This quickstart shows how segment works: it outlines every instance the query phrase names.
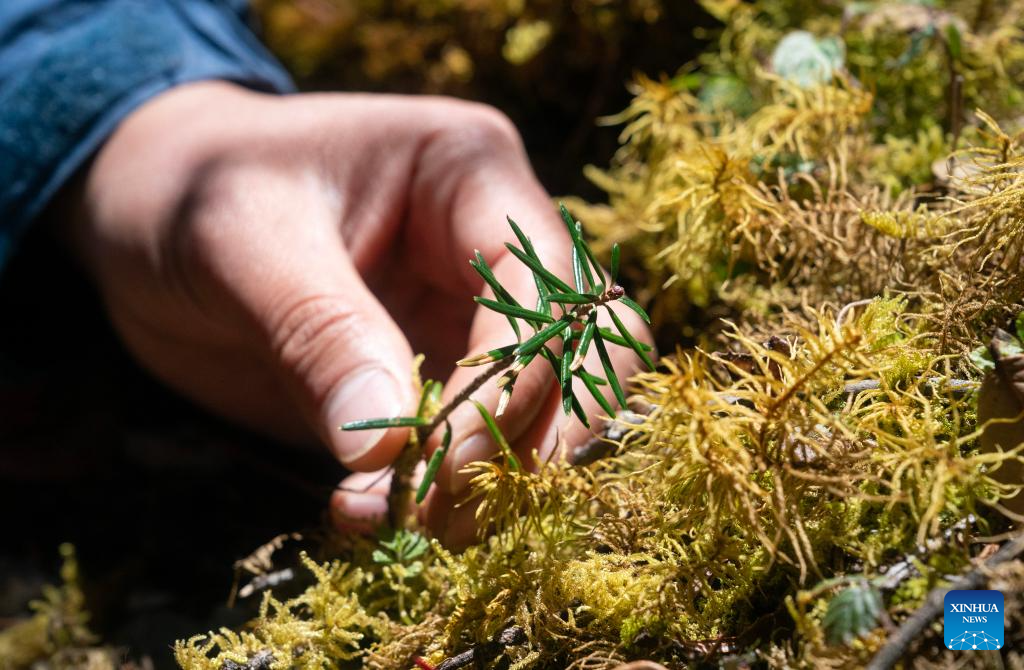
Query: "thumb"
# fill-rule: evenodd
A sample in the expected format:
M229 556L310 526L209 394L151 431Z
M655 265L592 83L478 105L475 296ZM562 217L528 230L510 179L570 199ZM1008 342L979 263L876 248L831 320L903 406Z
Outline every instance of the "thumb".
M282 272L276 297L265 313L273 355L280 372L304 416L340 460L352 470L367 471L390 465L408 439L408 429L341 431L340 426L346 422L371 418L390 418L414 413L416 401L411 380L412 353L406 338L362 280L338 240L330 246L338 253L325 252L324 245L303 252Z

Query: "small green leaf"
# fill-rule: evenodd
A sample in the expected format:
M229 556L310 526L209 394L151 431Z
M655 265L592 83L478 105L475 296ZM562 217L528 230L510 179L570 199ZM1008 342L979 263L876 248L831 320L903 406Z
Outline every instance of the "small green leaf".
M542 323L553 323L554 319L548 315L518 306L507 304L476 296L474 301L493 311L506 315Z
M391 553L375 550L372 555L374 562L389 564L398 563L405 563L419 557L424 554L429 546L428 540L422 535L416 532L402 529L395 532L390 540L381 540L379 544Z
M572 351L571 347L572 337L572 329L567 326L563 332L562 336L563 346L563 354L560 360L559 382L561 387L562 396L563 412L567 415L571 412L573 395L572 388L572 372L571 368L572 358Z
M587 289L583 282L584 272L583 263L584 255L582 248L581 234L573 218L564 203L559 203L559 207L562 218L568 230L573 244L572 255L572 261L574 281L577 290L582 292ZM594 283L588 267L586 275L590 280L590 286L592 287Z
M639 315L646 323L650 324L650 318L642 307L634 301L627 297L623 296L618 301L631 309Z
M609 417L614 417L615 413L613 408L604 395L597 387L599 380L600 384L607 384L604 379L591 375L584 370L577 370L576 374L583 382L590 393Z
M992 340L988 346L998 366L999 359L1006 359L1011 357L1024 356L1024 342L1020 341L1012 335L1001 329L997 329Z
M548 302L547 297L550 293L545 283L536 273L532 273L538 293L536 307L536 311L543 313L549 316L552 314L551 304Z
M865 582L848 587L830 600L822 623L828 643L833 645L846 644L874 629L878 623L878 618L883 606L880 594L871 586Z
M544 358L549 361L556 378L559 378L561 371L561 362L563 359L555 354L546 346L540 351ZM574 394L571 397L571 409L583 426L589 428L590 424L585 412Z
M401 427L418 427L428 425L429 419L422 417L394 417L392 418L383 418L359 420L347 422L341 426L341 429L346 431Z
M491 288L499 299L510 304L520 305L515 299L500 283L495 276L481 253L477 250L475 253L476 258L469 263Z
M655 367L649 356L632 334L626 328L617 315L612 309L608 308L608 311L618 331L631 347L643 361L648 368L653 371Z
M445 428L440 447L434 451L429 460L423 477L418 488L416 496L416 504L422 503L425 498L450 447L452 432L451 426L449 422L445 420Z
M523 248L523 251L530 257L539 261L539 259L533 246L531 241L519 227L510 217L506 217L513 231Z
M1024 312L1021 312L1017 317L1015 321L1015 329L1017 337L1022 342L1024 342Z
M771 68L773 72L803 88L809 88L830 82L838 71L842 71L844 60L844 44L838 37L827 37L819 39L807 31L798 30L788 33L777 45L771 56Z
M462 367L471 367L488 364L508 357L512 355L518 344L511 344L480 354L462 359L456 362L456 365Z
M607 343L608 342L623 347L632 348L628 341L607 328L599 327L599 331ZM645 351L652 351L654 347L641 342L640 345Z
M441 386L440 382L432 380L428 380L423 386L420 399L418 405L416 416L422 418L430 418L423 416L428 406L428 401L432 400L435 395L434 389Z
M506 243L506 248L522 262L526 265L554 290L565 293L572 293L573 289L567 284L545 268L543 266L538 259L531 257L511 244Z
M552 324L539 331L517 347L514 353L520 356L524 356L535 353L540 350L543 344L560 332L563 327L570 324L575 318L570 315L565 315Z
M582 292L586 290L583 278L582 265L579 253L577 247L574 246L571 253L573 272L573 278L575 287L578 292Z
M564 204L560 202L559 205L559 210L564 223L565 223L571 237L574 242L576 241L577 237L576 222Z
M401 546L402 548L399 557L402 561L409 561L417 558L423 555L429 547L429 541L422 535L413 531L404 531L404 539Z
M500 283L496 278L480 252L475 251L476 261L470 261L471 265L491 288L494 292L496 297L501 301L509 304L519 306L518 302ZM521 333L519 325L514 317L508 316L507 319L515 335L517 340L521 340Z
M571 409L573 413L584 427L590 428L589 420L580 403L574 393L571 396Z
M988 347L986 346L979 346L970 352L969 359L981 372L986 373L995 370L995 362Z
M510 469L514 471L519 471L521 467L517 458L488 410L479 401L473 400L473 402L484 421L489 433L505 457Z
M573 371L579 369L582 365L596 330L597 311L595 310L589 315L582 331L577 348L573 357L572 366Z
M506 217L509 224L520 243L526 256L535 261L539 265L541 265L540 260L530 240L514 221L510 217ZM541 307L540 299L549 292L548 287L543 277L535 270L533 273L534 280L538 290L538 310L546 314L551 315L550 306L546 303ZM513 249L514 254L522 261L523 259L513 248L506 244L506 248Z
M572 222L572 217L562 205L563 216L570 228L570 233L572 237L574 248L574 255L579 261L581 272L586 278L591 289L596 288L597 284L594 279L594 275L591 269L591 264L594 263L592 255L583 237L582 228L580 222ZM595 262L594 266L598 273L603 278L599 267ZM578 288L582 291L584 288L581 283Z
M618 276L620 263L620 247L618 243L613 243L611 250L610 273L610 280L612 284L616 284Z
M595 333L594 339L605 374L616 399L623 408L627 407L626 399L613 367L604 342L604 337L599 328Z
M946 25L946 35L949 54L951 58L954 62L959 62L961 59L962 44L960 32L955 23L951 21Z
M595 302L599 296L589 293L553 293L546 296L546 301L567 304L587 304Z
M577 221L576 224L577 236L582 254L589 262L584 262L584 270L592 289L597 291L599 286L603 287L604 276L601 268L583 235L581 222ZM590 267L592 266L595 274L591 274ZM595 275L597 280L595 284Z

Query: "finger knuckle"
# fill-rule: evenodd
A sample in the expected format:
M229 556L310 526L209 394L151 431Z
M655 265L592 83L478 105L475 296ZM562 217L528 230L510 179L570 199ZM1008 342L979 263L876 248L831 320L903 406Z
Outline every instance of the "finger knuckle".
M272 348L276 357L286 370L290 370L302 378L312 378L314 371L331 368L327 359L332 355L333 343L359 341L359 333L365 333L368 329L364 318L339 295L316 295L288 301L273 320L271 328Z
M519 133L511 119L497 108L485 104L461 101L458 105L458 113L451 117L451 136L461 144L464 150L490 155L494 155L496 149L510 149L518 151L522 145Z
M469 114L473 124L480 133L497 141L504 141L518 144L520 140L519 132L512 120L503 112L493 106L477 103L469 103Z

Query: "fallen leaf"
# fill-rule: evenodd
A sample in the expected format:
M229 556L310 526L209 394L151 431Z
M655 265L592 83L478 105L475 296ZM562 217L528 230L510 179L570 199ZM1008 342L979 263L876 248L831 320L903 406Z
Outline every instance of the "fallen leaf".
M978 396L978 422L984 427L980 440L982 448L986 451L994 451L998 448L1006 451L1024 443L1024 345L1012 335L998 328L989 345L989 350L994 366L985 376ZM1002 482L1012 484L1024 484L1024 468L1018 460L1004 464L995 473L995 477ZM1003 503L1010 509L1018 513L1024 513L1024 495L1018 495Z

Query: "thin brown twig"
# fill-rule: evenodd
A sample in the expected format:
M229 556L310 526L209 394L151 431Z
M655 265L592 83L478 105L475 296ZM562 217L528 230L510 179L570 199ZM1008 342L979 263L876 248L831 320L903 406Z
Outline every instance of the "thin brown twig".
M454 410L464 402L487 381L511 366L515 358L510 355L495 362L475 378L444 406L438 411L429 424L416 429L417 439L408 442L393 464L393 472L388 497L388 512L391 525L397 529L403 527L407 515L413 490L412 479L415 468L422 456L422 450L427 439L441 424L445 422Z
M448 657L436 666L436 670L458 670L471 664L478 668L483 668L489 662L502 653L505 647L521 645L528 640L524 629L518 626L511 626L496 633L491 640L474 645L470 649L454 656Z
M955 580L947 586L937 587L929 593L923 605L909 618L900 627L897 631L874 657L866 670L889 670L905 655L910 645L943 611L945 594L952 590L975 590L980 588L986 583L987 577L986 572L992 568L1015 559L1024 552L1024 533L1020 533L986 561Z

